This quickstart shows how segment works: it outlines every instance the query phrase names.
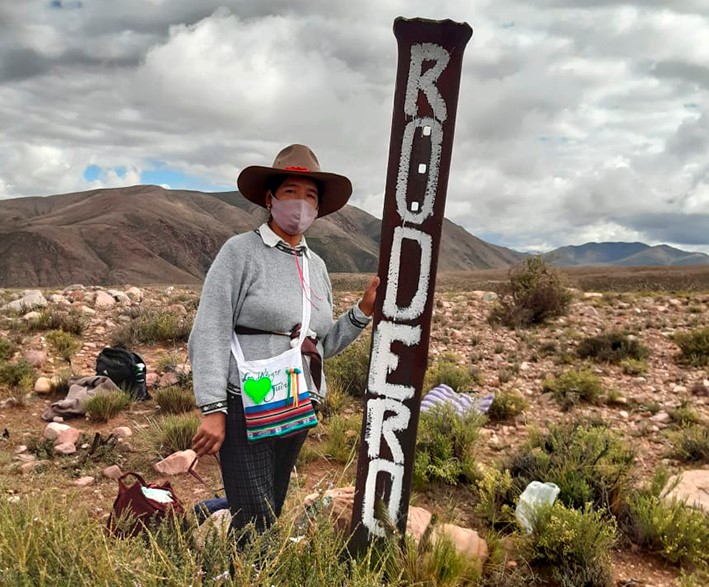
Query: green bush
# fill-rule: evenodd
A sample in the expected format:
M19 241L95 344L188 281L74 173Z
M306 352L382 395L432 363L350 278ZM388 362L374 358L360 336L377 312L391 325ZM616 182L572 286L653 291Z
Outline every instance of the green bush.
M163 456L167 456L177 451L186 450L192 448L192 440L197 431L200 421L199 415L192 413L185 413L187 414L168 415L153 422L153 438L157 451Z
M418 486L435 481L453 485L462 482L473 482L475 475L475 465L473 457L473 448L479 434L479 430L485 421L485 417L472 410L461 416L454 407L447 404L435 406L428 411L421 414L418 429L414 469L414 481Z
M570 507L581 508L587 503L592 503L597 508L607 509L615 512L619 510L621 497L628 491L635 456L627 442L606 427L576 424L552 425L545 434L536 433L531 435L529 441L517 449L506 461L503 468L509 470L513 480L513 490L510 496L512 505L531 481L553 482L560 487L559 501Z
M629 375L633 375L637 376L645 374L648 370L648 365L646 360L640 359L635 359L629 358L621 361L620 363L623 373Z
M616 524L614 519L601 512L595 512L589 503L582 509L571 509L557 502L554 506L541 508L534 522L533 534L527 550L528 561L543 575L547 577L560 587L608 587L612 586L611 550L616 538Z
M0 362L9 360L13 355L15 351L15 345L11 340L4 336L0 336Z
M552 267L540 256L526 258L522 263L511 270L509 276L509 283L503 287L498 305L494 308L489 317L491 322L513 327L541 324L552 318L566 315L572 297L564 285L560 273Z
M33 387L34 381L35 371L31 364L23 360L16 363L0 363L0 385L6 386L12 390L30 391Z
M585 369L566 371L553 379L546 379L543 383L543 391L552 393L557 402L565 409L569 409L582 402L591 403L597 403L603 392L602 382L598 377L589 370Z
M328 384L332 383L348 394L355 397L363 397L366 393L371 340L369 336L363 336L338 355L325 360L324 365L325 374Z
M636 339L627 333L616 331L582 339L577 348L577 353L580 358L584 359L589 358L595 361L618 364L625 360L631 359L637 361L644 361L649 355L649 350Z
M490 528L512 527L516 525L514 510L514 504L519 494L515 491L514 481L509 470L502 471L493 467L489 467L484 470L481 477L477 482L478 501L475 508L476 514L486 522Z
M129 406L131 402L131 396L123 391L118 392L99 393L88 399L84 404L88 420L94 422L107 422Z
M469 391L475 383L475 379L469 370L458 365L455 355L448 353L443 353L436 361L434 365L427 370L424 382L424 390L430 390L439 385L444 384L449 386L456 391Z
M54 330L46 334L46 339L53 351L62 359L67 362L70 362L73 356L81 347L81 343L70 333L60 330Z
M490 420L496 422L510 420L523 412L528 407L528 402L524 396L520 392L513 390L506 390L496 393L487 415Z
M154 392L154 399L159 406L162 414L178 414L188 412L196 408L194 396L192 389L175 386L161 388Z
M702 563L709 563L709 551L706 547L709 542L709 519L702 511L693 509L682 502L663 500L661 496L669 477L665 470L659 470L655 474L650 484L629 494L622 519L624 534L636 544L645 548L674 564L690 565L695 566Z
M80 336L85 330L87 326L87 319L77 311L73 310L68 312L61 310L44 308L40 311L38 317L25 323L24 328L29 331L38 331L59 330L73 335Z
M326 457L343 464L348 462L355 456L361 435L362 417L358 415L348 417L338 414L330 417L327 422L323 426L321 433L324 436L325 440L322 446L322 454Z
M111 345L116 347L129 348L135 344L150 344L187 342L192 326L192 317L179 315L175 313L167 311L141 310L127 323L120 326L111 334Z
M697 366L702 366L709 365L709 327L699 329L695 329L690 332L676 334L674 339L681 351L680 356L681 360L690 364Z
M691 402L685 399L681 401L679 406L668 410L668 413L671 418L672 422L677 424L682 427L700 423L701 417L697 411L692 406Z
M684 462L690 462L709 463L709 426L705 424L697 424L669 434L669 439L671 447L670 456Z

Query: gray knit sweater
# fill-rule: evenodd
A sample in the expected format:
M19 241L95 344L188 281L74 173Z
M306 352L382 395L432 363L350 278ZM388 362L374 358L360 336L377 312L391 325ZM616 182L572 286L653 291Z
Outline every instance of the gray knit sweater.
M336 321L332 319L333 308L331 284L323 260L308 247L304 237L294 250L277 236L266 223L256 230L232 237L221 248L206 276L197 313L188 346L193 375L196 402L203 414L226 410L227 389L233 393L240 393L238 370L230 349L231 334L236 325L252 328L272 333L287 333L302 319L302 290L295 258L302 264L302 256L307 255L309 263L312 310L310 329L317 334L319 352L325 358L335 355L355 340L370 321L356 304ZM276 334L239 335L239 339L246 360L263 359L278 355L290 348L290 337ZM322 381L319 400L324 396L326 389L324 375ZM313 387L306 367L309 390Z

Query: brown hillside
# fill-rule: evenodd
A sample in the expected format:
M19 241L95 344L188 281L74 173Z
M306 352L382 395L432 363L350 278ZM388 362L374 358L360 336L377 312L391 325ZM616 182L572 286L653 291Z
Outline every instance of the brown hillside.
M220 247L230 236L253 228L265 219L264 211L248 202L236 192L213 194L191 191L168 190L155 186L135 186L128 188L106 189L73 194L5 200L0 207L0 287L52 286L76 282L96 284L135 283L196 283L201 281ZM342 211L317 221L308 234L309 243L324 258L331 272L375 271L377 266L380 221L362 210L347 205ZM446 220L444 226L440 270L502 268L510 266L521 254L485 243Z

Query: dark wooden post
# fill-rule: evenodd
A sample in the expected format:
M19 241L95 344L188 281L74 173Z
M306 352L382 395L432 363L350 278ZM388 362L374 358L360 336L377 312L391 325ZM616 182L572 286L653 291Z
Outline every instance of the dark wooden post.
M397 18L394 23L394 34L398 43L398 64L381 237L379 273L381 280L374 316L372 344L353 513L351 547L358 551L374 537L384 535L384 530L375 513L375 503L380 499L387 508L389 517L404 534L406 526L422 387L427 361L435 279L453 139L463 53L473 31L467 23Z

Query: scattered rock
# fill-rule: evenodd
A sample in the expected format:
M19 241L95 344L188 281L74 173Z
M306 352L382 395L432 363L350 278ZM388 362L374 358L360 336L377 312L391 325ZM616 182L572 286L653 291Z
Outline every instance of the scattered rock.
M493 292L485 292L482 297L483 302L492 302L497 301L499 297L497 293Z
M407 521L406 533L414 538L417 544L421 540L432 519L432 514L424 508L414 506L410 506ZM351 514L348 520L348 523L351 519Z
M33 460L35 461L24 462L20 467L20 471L24 474L29 473L44 465L46 461Z
M60 416L56 416L52 418L52 421L58 423L62 423L64 422L64 418Z
M116 302L124 304L130 302L130 298L123 292L118 290L113 290L113 289L106 292L113 297Z
M178 383L178 377L176 373L172 372L168 372L160 377L159 382L159 387L163 388L175 385Z
M84 476L74 481L74 485L80 487L85 487L94 483L95 479L94 477L90 476Z
M29 448L25 445L18 445L15 450L15 454L21 454L25 453L28 449Z
M51 393L52 389L51 380L46 377L39 377L35 383L34 390L36 394L45 395Z
M54 447L55 452L60 454L67 455L75 453L77 449L76 448L75 444L71 443L65 443L59 444Z
M164 475L179 475L187 472L190 466L196 457L196 454L193 450L189 449L184 451L177 451L154 465L156 471Z
M624 419L628 419L629 418L629 414L628 412L623 410L619 412L620 417Z
M71 444L75 445L78 441L81 435L81 431L77 429L72 427L68 427L67 429L61 432L55 441L55 445L66 444Z
M96 311L94 309L90 308L87 306L81 306L79 309L80 312L87 316L94 316L96 315Z
M23 352L23 356L24 360L31 364L34 368L40 368L46 361L48 357L47 352L40 350L27 350Z
M709 513L709 470L691 470L681 473L679 482L677 483L677 475L669 479L665 489L667 492L676 482L677 485L665 496L665 500L669 502L675 499L685 502L688 505L695 508L702 509Z
M39 319L42 315L38 312L36 311L33 311L26 313L22 318L24 321L29 322Z
M17 406L20 402L14 397L10 397L0 402L0 409L12 408Z
M113 429L111 433L114 436L119 439L126 439L132 436L132 431L129 427L125 426L121 426Z
M683 394L687 392L687 387L682 385L675 385L672 390L674 394Z
M467 559L471 559L479 561L480 565L487 559L488 553L488 547L486 541L480 537L476 531L455 525L449 524L444 524L433 528L432 539L434 543L441 536L445 536L450 539L459 555Z
M146 386L151 389L154 388L159 379L159 375L157 373L153 372L149 372L146 376Z
M112 479L117 479L122 476L123 473L118 465L112 465L106 468L101 472L106 477Z
M71 427L65 424L56 423L52 422L52 423L47 424L43 433L43 437L49 440L56 440L62 432L67 430Z
M663 411L661 411L656 414L649 419L655 422L666 424L671 422L671 417L667 412Z
M143 300L143 291L136 287L129 287L124 293L131 299L139 302Z
M64 288L63 293L66 294L70 293L74 291L85 291L86 287L82 284L73 284Z
M172 304L167 307L167 311L180 316L185 316L187 315L187 311L185 307L181 304Z
M585 292L582 296L586 299L599 299L603 298L603 294L598 292Z
M4 305L1 309L13 311L20 313L30 311L36 308L45 307L48 305L48 301L39 290L25 290L21 298Z
M67 299L62 295L58 294L53 294L48 297L48 300L50 303L57 304L65 305L69 303Z
M116 299L108 293L104 291L96 291L94 299L94 307L101 309L112 307L116 304Z

